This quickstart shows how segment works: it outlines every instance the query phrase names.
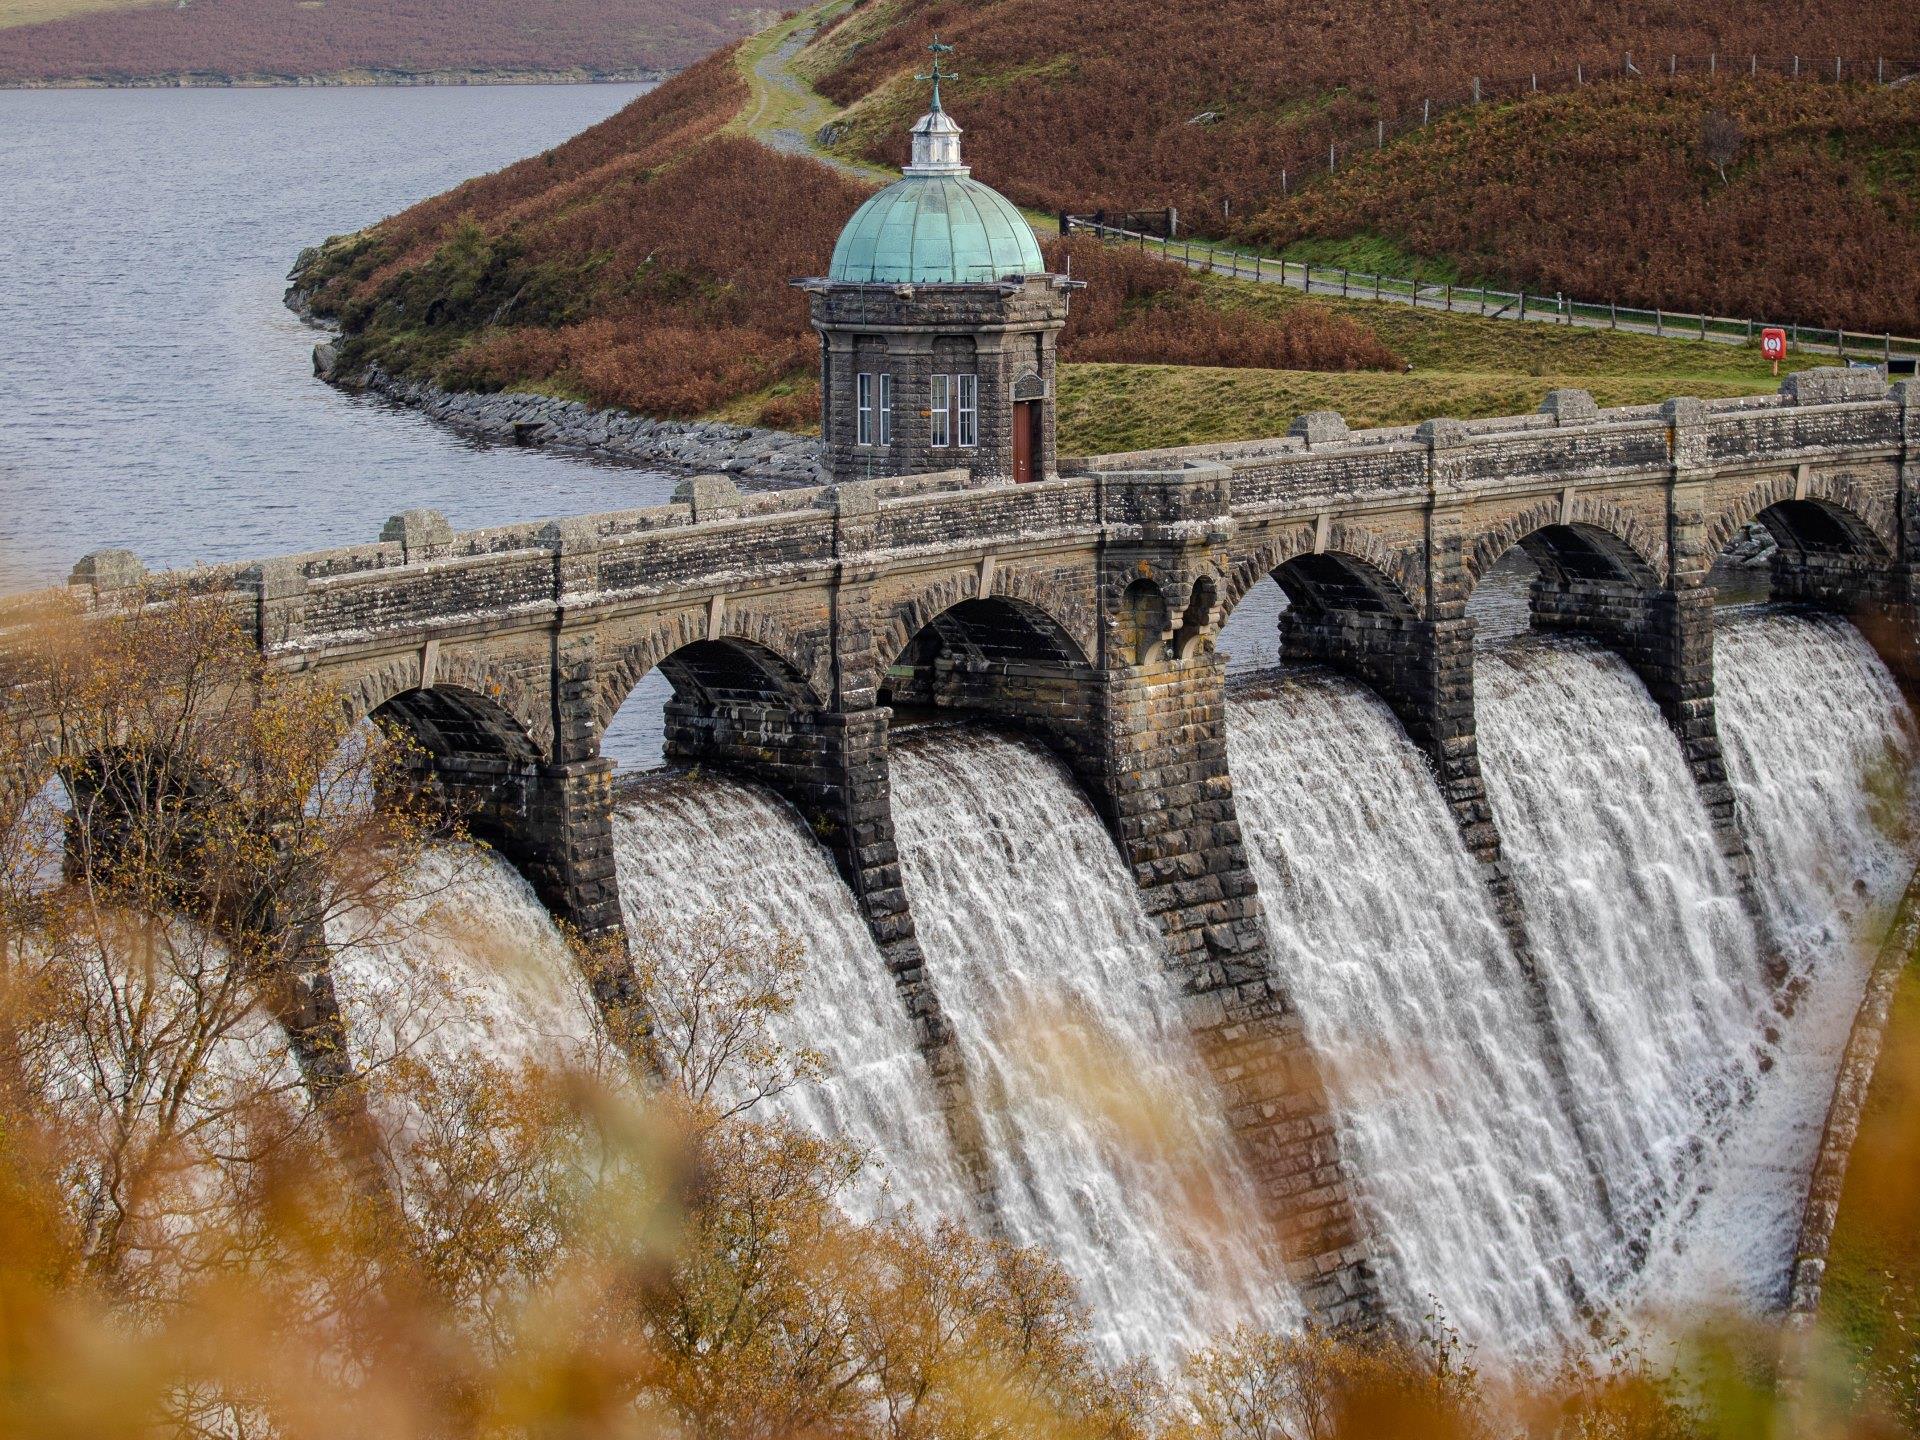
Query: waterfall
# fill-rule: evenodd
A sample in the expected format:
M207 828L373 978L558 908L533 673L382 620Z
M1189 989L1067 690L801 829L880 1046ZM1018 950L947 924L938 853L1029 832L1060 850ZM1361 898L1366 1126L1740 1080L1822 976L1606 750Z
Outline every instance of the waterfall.
M1757 1093L1700 1175L1694 1202L1678 1213L1649 1269L1647 1289L1663 1294L1719 1295L1754 1309L1775 1308L1784 1301L1807 1182L1837 1071L1882 921L1913 870L1908 781L1916 750L1913 721L1890 674L1852 624L1831 617L1763 611L1726 613L1716 638L1717 713L1727 767L1756 867L1757 890L1769 937L1788 973L1775 1013L1766 1017L1763 1037L1772 1062L1758 1078Z
M1505 1348L1555 1339L1572 1329L1581 1290L1599 1270L1606 1225L1577 1138L1560 1108L1527 990L1479 873L1422 757L1386 708L1369 693L1344 680L1302 675L1235 701L1229 708L1229 752L1238 806L1280 974L1295 998L1328 1077L1363 1212L1385 1254L1396 1309L1417 1318L1431 1295L1466 1335Z
M1228 708L1229 763L1276 964L1324 1066L1359 1204L1379 1251L1390 1304L1416 1318L1431 1298L1490 1354L1524 1360L1578 1337L1590 1315L1624 1323L1725 1300L1763 1310L1781 1300L1812 1156L1879 920L1910 874L1907 776L1920 745L1892 677L1847 623L1762 610L1723 617L1716 658L1720 735L1756 869L1758 923L1735 886L1675 737L1625 663L1583 641L1526 639L1478 655L1479 754L1533 939L1534 973L1516 957L1425 760L1373 694L1344 680L1304 673L1237 694ZM928 967L969 1075L1004 1233L1054 1255L1082 1291L1104 1354L1166 1366L1237 1321L1289 1330L1301 1321L1164 961L1164 945L1114 844L1064 767L1035 745L954 727L900 739L893 757L894 810L904 874ZM615 825L623 905L634 936L687 934L718 913L765 941L788 935L806 948L801 987L775 1038L821 1052L828 1074L765 1102L815 1132L847 1138L876 1159L848 1203L862 1217L910 1202L918 1215L980 1219L893 983L848 889L797 813L759 788L706 776L655 779L622 798ZM556 1053L600 1039L572 961L526 883L493 854L443 846L422 862L423 897L366 934L336 927L338 985L363 1056L408 1048L435 1063Z
M809 1048L824 1057L826 1076L780 1093L765 1104L814 1132L848 1140L872 1159L847 1207L862 1218L910 1201L921 1218L968 1218L972 1209L930 1081L893 981L844 881L794 810L757 788L713 777L651 781L623 803L616 817L617 860L623 908L637 947L652 933L670 937L719 916L765 942L786 936L804 946L804 967L793 1010L775 1019L773 1039L790 1050Z
M1527 641L1480 654L1476 677L1480 753L1489 795L1524 904L1540 974L1565 1056L1573 1101L1598 1170L1605 1176L1623 1246L1608 1265L1608 1289L1621 1284L1642 1260L1655 1220L1669 1211L1736 1108L1751 1098L1764 1061L1759 1049L1770 994L1758 939L1677 740L1636 675L1617 656L1581 640Z
M1164 945L1112 840L1061 765L1032 746L991 735L950 730L895 749L894 809L905 875L928 968L956 1034L982 1115L1003 1219L1012 1238L1043 1247L1060 1261L1082 1290L1105 1350L1114 1360L1144 1355L1164 1365L1238 1320L1290 1329L1299 1310L1262 1243L1258 1207L1165 968Z
M429 849L404 882L405 903L375 916L347 913L329 921L334 982L361 1066L376 1066L405 1053L432 1064L456 1065L473 1059L512 1061L564 1059L598 1042L599 1030L594 1004L563 941L531 887L501 856L477 846L442 844Z

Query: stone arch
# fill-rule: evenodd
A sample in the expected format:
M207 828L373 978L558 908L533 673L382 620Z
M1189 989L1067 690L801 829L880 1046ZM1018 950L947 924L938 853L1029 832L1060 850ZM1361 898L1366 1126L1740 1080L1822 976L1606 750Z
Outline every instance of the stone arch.
M1316 528L1313 524L1288 526L1231 567L1217 605L1218 626L1223 626L1253 588L1264 578L1279 578L1279 572L1298 560L1320 557L1362 581L1388 613L1412 616L1422 609L1419 598L1423 585L1406 550L1390 548L1365 527L1336 523L1328 525L1324 545L1315 548Z
M1477 536L1464 564L1469 594L1508 551L1520 544L1542 566L1574 571L1588 566L1611 571L1610 577L1632 581L1644 589L1658 588L1664 581L1668 561L1664 538L1653 533L1653 528L1620 507L1598 498L1574 495L1563 501L1559 496L1539 502Z
M595 733L603 732L643 678L657 668L670 668L675 655L684 658L681 673L667 677L677 684L700 684L699 672L713 673L716 688L724 683L714 670L730 657L747 666L763 683L765 695L779 697L797 708L820 709L827 703L826 666L818 643L805 640L762 612L748 609L724 610L717 635L711 635L711 611L704 606L661 617L641 639L619 647L600 669L594 712Z
M1154 651L1172 632L1172 621L1164 592L1151 578L1138 577L1122 593L1116 616L1113 639L1130 665L1145 664L1151 659Z
M437 657L429 686L422 687L422 656L418 652L392 657L345 688L343 695L344 720L348 729L384 709L406 724L415 719L425 725L438 725L434 715L439 710L449 725L483 725L496 743L495 753L543 759L552 753L551 709L510 674L478 657L457 652ZM466 720L455 720L450 705L470 712ZM430 698L402 703L396 710L395 703L410 695ZM439 706L433 696L440 695L448 704Z
M1805 528L1795 529L1791 507L1802 506L1834 524L1862 557L1885 564L1898 553L1896 521L1891 503L1851 476L1809 474L1803 484L1795 473L1783 472L1757 482L1725 506L1708 525L1707 544L1708 557L1718 557L1742 528L1758 519L1787 544L1801 537Z
M1045 633L1053 633L1069 646L1072 660L1087 664L1098 649L1092 615L1083 601L1054 579L1016 567L1002 569L995 567L982 594L980 570L971 569L942 576L893 609L888 625L878 638L874 662L881 676L937 618L967 601L1000 601Z
M1194 579L1188 602L1171 642L1174 658L1182 660L1191 659L1211 645L1211 636L1215 633L1212 622L1219 605L1219 588L1211 574L1203 572Z

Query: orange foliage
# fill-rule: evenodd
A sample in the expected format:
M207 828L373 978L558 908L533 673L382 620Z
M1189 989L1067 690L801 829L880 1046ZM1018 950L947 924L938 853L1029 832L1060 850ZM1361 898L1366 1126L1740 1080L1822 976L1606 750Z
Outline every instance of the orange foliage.
M901 0L885 29L854 48L819 88L849 104L925 64L924 47L935 31L960 47L962 81L948 94L980 176L1022 204L1126 209L1177 206L1195 228L1218 227L1225 200L1235 213L1280 191L1280 169L1300 152L1302 137L1327 132L1342 136L1468 86L1473 76L1499 84L1584 62L1618 65L1627 50L1647 64L1666 54L1744 56L1750 53L1862 58L1920 55L1920 7L1800 0L1757 6L1682 0L1651 6L1639 0L1372 0L1361 6L1350 0L1225 0L1177 7L1154 0L964 0ZM905 153L904 110L878 127L869 154L897 163ZM917 110L921 87L908 86L901 103ZM1188 123L1209 110L1222 117L1213 124Z
M1763 78L1730 86L1685 80L1596 87L1458 119L1250 219L1249 233L1269 244L1362 231L1392 235L1415 254L1448 257L1465 273L1547 293L1819 325L1920 335L1920 274L1910 260L1920 222L1920 96L1911 88L1815 87ZM1723 180L1702 142L1704 117L1729 112L1740 129L1742 146Z
M710 412L787 379L806 379L817 357L804 297L787 280L824 272L836 235L865 192L816 163L718 133L745 96L730 53L712 58L561 147L430 199L376 227L368 241L325 251L303 276L318 311L340 321L348 339L342 360L424 373L453 388L488 390L531 385L660 416L685 417ZM1082 242L1071 247L1076 274L1092 283L1075 297L1065 353L1077 359L1348 370L1396 366L1397 359L1359 324L1306 304L1277 319L1217 310L1197 280L1175 265ZM767 403L762 423L804 427L817 417L817 390L805 388Z

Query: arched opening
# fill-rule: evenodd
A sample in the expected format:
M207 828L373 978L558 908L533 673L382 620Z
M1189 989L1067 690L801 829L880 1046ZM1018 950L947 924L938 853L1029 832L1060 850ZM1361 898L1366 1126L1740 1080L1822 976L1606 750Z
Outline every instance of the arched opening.
M1619 537L1594 526L1552 523L1520 537L1479 575L1467 604L1467 616L1475 622L1476 644L1499 643L1531 630L1599 632L1603 634L1640 626L1646 597L1661 587L1660 576Z
M1283 562L1249 588L1218 627L1218 646L1225 654L1229 677L1252 678L1269 675L1282 666L1319 665L1341 670L1373 684L1365 656L1380 648L1380 641L1417 617L1417 608L1396 582L1378 567L1360 557L1338 552L1303 554Z
M1732 597L1752 603L1768 601L1810 606L1848 617L1859 627L1883 658L1904 676L1914 673L1915 642L1910 605L1894 573L1887 544L1858 514L1827 500L1804 498L1783 500L1760 510L1749 525L1735 531L1716 558L1716 573L1736 576L1745 583Z
M450 685L403 691L372 711L373 720L394 724L436 760L466 759L535 764L542 756L521 725L501 704L479 693Z
M531 783L544 756L521 722L497 700L470 689L449 684L403 691L374 708L368 718L376 726L391 727L412 751L404 767L406 782L422 786L478 839L510 854L514 853ZM342 748L343 762L352 763L356 739L350 735ZM376 780L381 786L399 783L402 777L388 772Z
M1884 578L1892 558L1883 539L1860 517L1844 507L1822 499L1786 499L1760 509L1746 524L1734 528L1714 558L1712 578L1721 603L1755 603L1769 600L1803 602L1854 615L1865 604L1884 598Z
M796 723L820 710L821 702L807 679L793 663L766 646L741 638L692 641L652 661L622 695L610 696L599 753L617 762L626 774L658 768L662 764L715 764L753 769L753 754L783 749L795 742Z
M1211 578L1203 575L1194 582L1180 625L1172 640L1173 658L1184 660L1195 658L1209 645L1208 627L1218 600L1218 590Z
M1018 601L997 598L963 600L924 623L885 671L878 701L894 709L897 721L906 724L965 712L1050 731L1073 716L1093 713L1076 688L1090 682L1092 671L1075 641L1060 624L1038 608ZM1159 618L1150 603L1142 603L1146 626Z
M1355 557L1332 554L1312 554L1296 557L1277 568L1272 575L1287 597L1289 609L1301 616L1324 616L1334 612L1401 617L1412 616L1414 607L1387 576L1371 564Z
M1143 577L1133 581L1122 595L1117 621L1116 641L1131 665L1147 664L1162 647L1171 629L1170 615L1164 594L1154 581Z

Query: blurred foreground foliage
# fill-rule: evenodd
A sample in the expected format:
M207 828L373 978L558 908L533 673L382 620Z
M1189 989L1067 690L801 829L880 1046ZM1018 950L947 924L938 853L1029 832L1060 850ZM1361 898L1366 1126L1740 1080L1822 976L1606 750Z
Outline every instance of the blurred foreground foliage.
M405 1040L346 1035L327 968L345 949L410 922L428 847L453 828L422 797L405 737L351 727L337 694L264 669L220 603L179 592L113 620L51 615L20 665L55 723L6 729L0 951L0 1434L21 1437L593 1437L1313 1440L1361 1436L1536 1437L1880 1436L1893 1424L1832 1397L1817 1341L1789 1392L1775 1385L1782 1345L1773 1329L1730 1325L1689 1335L1672 1371L1619 1349L1522 1383L1483 1374L1441 1317L1368 1335L1232 1331L1168 1377L1102 1362L1072 1282L1048 1256L900 1206L862 1221L842 1202L874 1159L767 1113L764 1100L819 1073L821 1060L776 1038L802 971L796 946L748 939L728 918L634 940L653 1028L648 1066L592 1040L515 1058L446 1059ZM394 989L381 1002L390 1016L434 999ZM38 781L58 773L69 803Z

